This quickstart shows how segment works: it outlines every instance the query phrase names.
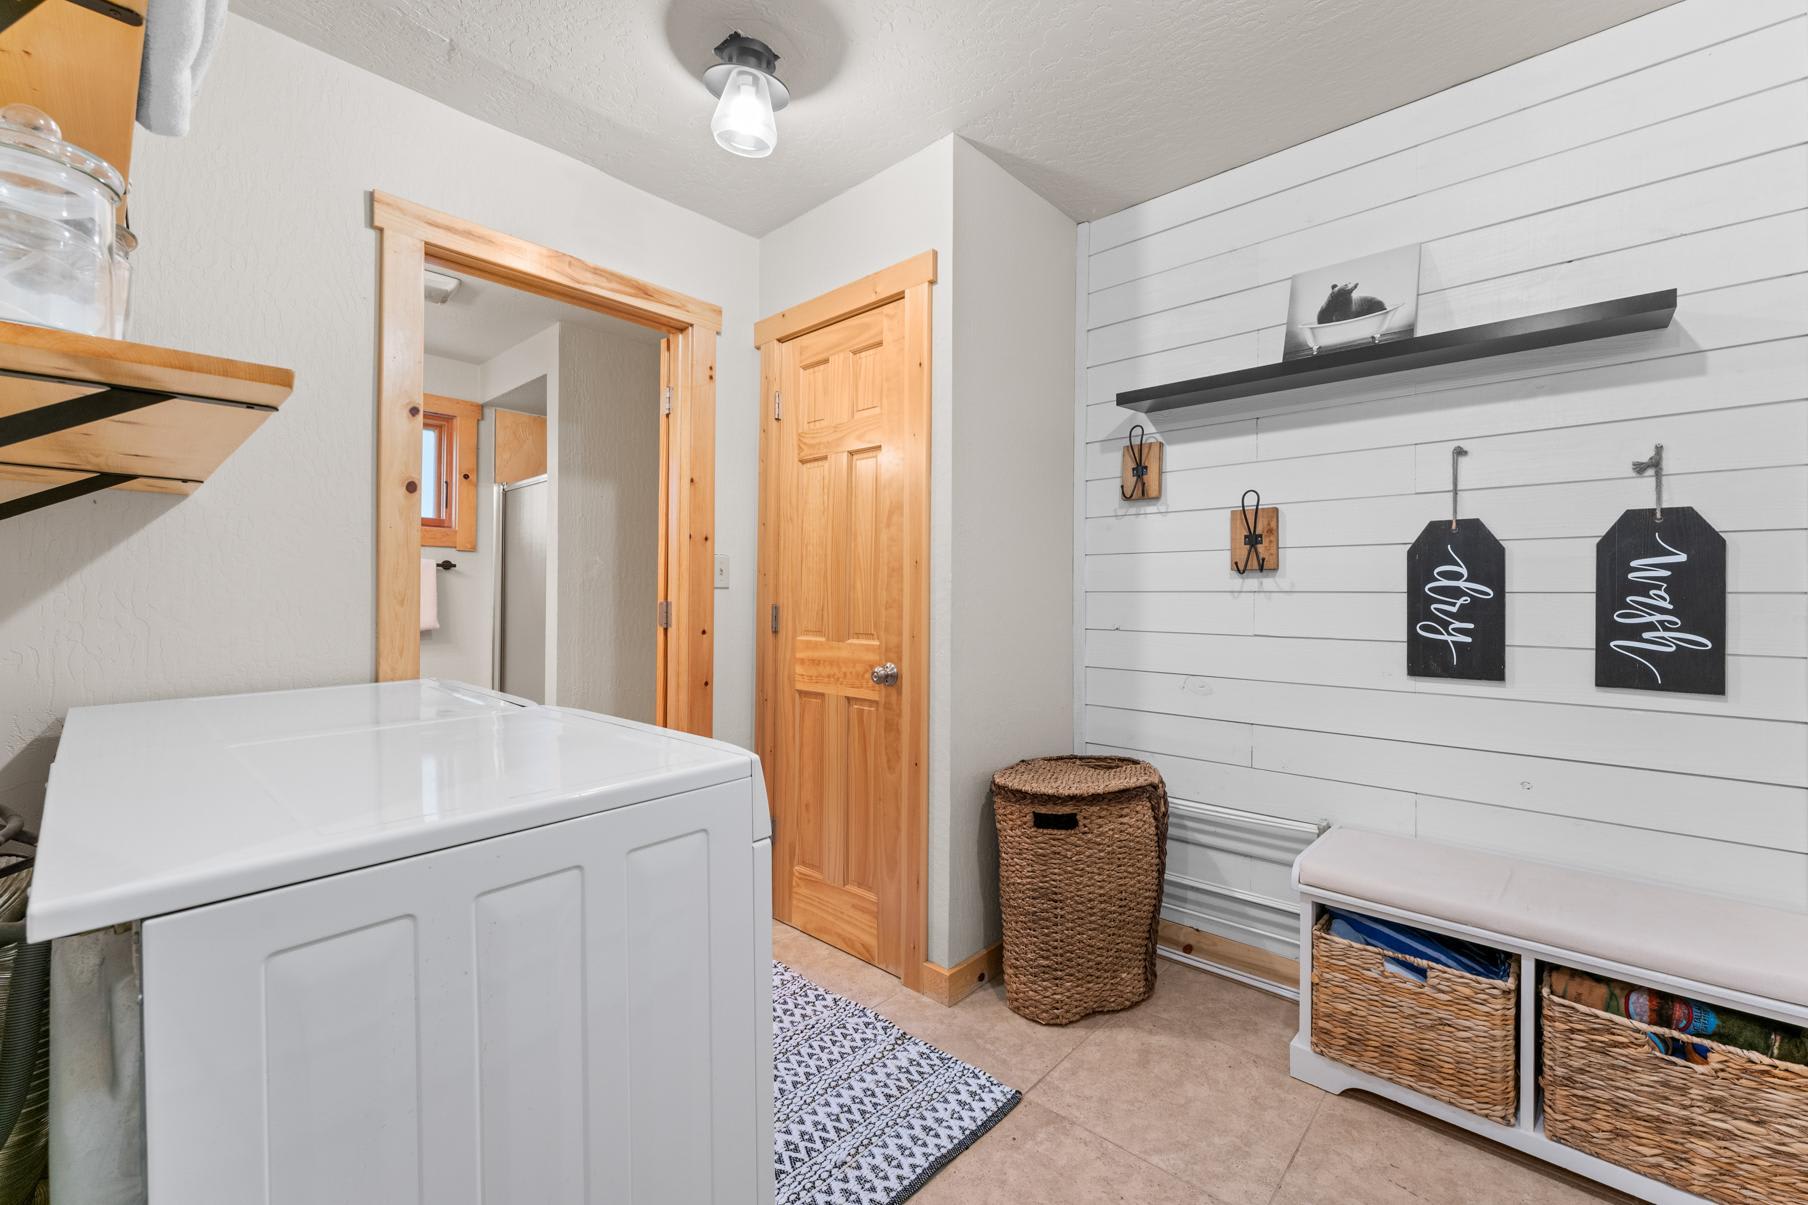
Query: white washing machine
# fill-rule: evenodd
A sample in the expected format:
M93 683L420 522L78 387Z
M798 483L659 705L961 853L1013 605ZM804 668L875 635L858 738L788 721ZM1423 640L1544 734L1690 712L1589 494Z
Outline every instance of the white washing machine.
M60 938L52 973L52 1179L58 1199L92 1205L479 1205L760 1203L771 1200L770 822L757 759L743 749L621 720L537 705L457 684L422 681L72 709L51 777L28 921L29 939Z

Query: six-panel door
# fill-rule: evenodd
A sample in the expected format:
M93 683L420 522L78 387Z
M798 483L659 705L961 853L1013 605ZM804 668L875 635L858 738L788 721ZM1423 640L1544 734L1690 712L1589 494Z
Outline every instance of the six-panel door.
M884 940L885 892L898 890L885 876L895 871L902 746L902 692L874 669L902 658L906 407L903 301L895 301L785 342L779 354L784 414L779 424L780 522L784 534L778 592L782 619L779 670L779 800L781 905L793 925L896 974L895 943Z

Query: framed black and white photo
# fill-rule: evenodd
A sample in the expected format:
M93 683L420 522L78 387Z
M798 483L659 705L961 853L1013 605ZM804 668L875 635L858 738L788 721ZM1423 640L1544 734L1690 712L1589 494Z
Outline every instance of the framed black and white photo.
M1410 676L1493 681L1505 681L1506 578L1504 546L1478 518L1430 522L1408 550L1407 669Z
M1292 281L1283 352L1284 361L1410 337L1416 328L1421 247L1413 245L1294 275Z
M1667 507L1660 513L1652 509L1627 510L1597 544L1595 685L1605 687L1717 695L1725 695L1726 585L1726 543L1724 537L1691 507Z

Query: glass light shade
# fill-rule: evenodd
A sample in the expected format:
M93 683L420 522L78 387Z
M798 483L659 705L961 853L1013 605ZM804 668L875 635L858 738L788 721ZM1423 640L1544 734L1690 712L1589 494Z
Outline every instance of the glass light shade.
M730 74L712 117L711 130L717 143L726 150L741 156L758 158L771 155L778 137L767 77L748 67L737 67Z

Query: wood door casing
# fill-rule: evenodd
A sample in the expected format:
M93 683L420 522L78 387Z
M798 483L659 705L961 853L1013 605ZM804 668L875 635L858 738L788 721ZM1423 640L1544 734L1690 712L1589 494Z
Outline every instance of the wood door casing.
M774 824L774 915L898 975L904 987L923 992L927 984L927 835L929 531L931 372L930 309L937 254L928 251L755 323L761 358L761 404L756 750L761 758ZM898 684L881 688L871 681L872 668L888 660L899 666Z
M671 469L672 423L664 400L670 398L673 379L674 338L668 335L659 341L659 385L662 402L659 432L659 491L658 506L660 538L657 556L658 595L661 600L671 598L674 554L672 521L675 486ZM669 727L668 716L671 676L671 645L669 629L661 623L655 630L656 685L655 706L655 724Z

